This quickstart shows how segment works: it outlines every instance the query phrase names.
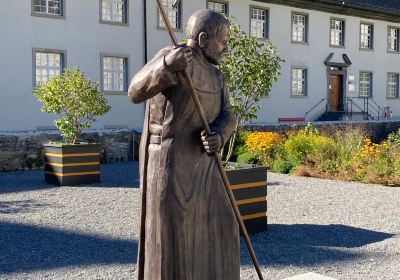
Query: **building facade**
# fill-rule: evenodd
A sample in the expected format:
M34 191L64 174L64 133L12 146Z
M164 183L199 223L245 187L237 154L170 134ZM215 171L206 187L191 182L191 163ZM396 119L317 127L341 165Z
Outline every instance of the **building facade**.
M94 128L123 127L141 127L143 122L144 105L134 105L129 102L126 94L130 77L144 65L143 25L143 1L134 0L84 0L20 0L18 1L0 1L0 85L0 131L31 130L52 128L54 117L40 111L40 105L32 93L34 86L54 75L59 75L63 67L79 67L86 76L99 84L99 88L108 98L112 110L94 124Z
M268 97L262 100L257 122L261 123L288 120L315 120L326 111L343 113L350 108L355 111L367 108L371 118L378 116L400 118L399 78L400 68L399 32L400 28L400 5L395 1L358 0L346 1L322 0L261 1L237 0L222 1L196 0L182 0L177 10L170 9L173 0L163 0L169 10L169 16L179 40L184 37L184 25L191 13L198 9L209 8L236 17L243 30L263 40L270 39L276 46L286 63L282 63L281 76ZM40 111L39 104L32 95L32 87L54 75L58 75L63 67L79 67L91 79L98 82L100 90L105 93L113 109L95 123L94 128L121 127L142 127L144 106L129 104L126 93L129 80L158 50L171 43L157 10L156 1L134 0L22 0L20 1L0 1L0 35L3 40L0 46L0 81L2 88L0 95L0 131L10 130L42 129L52 127L52 117Z

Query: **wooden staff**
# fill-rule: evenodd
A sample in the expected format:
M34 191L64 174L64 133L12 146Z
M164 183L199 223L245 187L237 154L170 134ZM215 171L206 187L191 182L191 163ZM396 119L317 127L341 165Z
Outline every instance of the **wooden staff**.
M220 157L219 153L215 152L213 155L214 157L220 173L228 196L244 239L256 270L260 280L264 280L256 257L243 221L235 200L233 193L231 189L230 184ZM188 74L186 68L182 73L184 79L189 86L192 96L194 102L199 115L203 126L207 135L212 134L208 123L206 117L198 96L195 90L193 83ZM164 9L164 5L163 5L161 0L157 0L159 10L171 39L174 46L178 46L178 42L169 20ZM176 0L172 7L176 8L179 4L180 0Z

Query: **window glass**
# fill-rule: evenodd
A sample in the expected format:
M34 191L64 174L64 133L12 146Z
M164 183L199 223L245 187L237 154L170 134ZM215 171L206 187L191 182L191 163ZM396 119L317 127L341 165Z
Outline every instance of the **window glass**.
M330 33L331 41L331 45L334 46L344 46L344 21L340 20L336 20L334 19L332 20L331 21L331 35Z
M398 52L399 50L399 29L397 28L388 27L388 50L391 51Z
M359 96L364 97L371 97L372 95L371 89L372 73L366 72L361 72L360 75L359 95Z
M391 98L394 98L399 97L399 74L392 73L388 73L387 80L387 96Z
M295 96L305 96L306 94L306 79L307 71L306 69L298 68L293 68L292 71L292 95Z
M366 49L372 49L373 47L373 25L369 24L361 24L361 30L360 43L360 47Z
M266 38L267 36L267 10L263 9L255 8L251 8L250 30L251 36L252 36L260 38Z
M62 11L61 7L62 3L62 0L34 0L34 9L33 7L34 12L48 14L58 15L62 15Z
M299 42L306 42L307 22L307 16L298 14L292 14L292 41Z
M35 53L35 75L36 79L35 83L37 86L48 81L49 78L56 76L60 76L62 72L63 64L63 54L61 53L39 52L39 51Z
M225 3L221 3L217 2L209 1L207 5L208 6L207 8L214 11L219 12L219 13L227 15L227 4Z
M124 0L102 0L102 20L106 21L117 22L126 22L126 1Z
M127 90L126 86L126 82L127 74L126 68L127 58L118 57L104 56L103 59L103 91L119 91L123 92Z
M162 0L163 5L170 23L171 23L171 26L176 29L180 29L180 16L181 2L183 1L180 2L179 7L175 8L173 6L174 0ZM161 27L165 27L164 21L163 20L161 14L159 14L159 26Z

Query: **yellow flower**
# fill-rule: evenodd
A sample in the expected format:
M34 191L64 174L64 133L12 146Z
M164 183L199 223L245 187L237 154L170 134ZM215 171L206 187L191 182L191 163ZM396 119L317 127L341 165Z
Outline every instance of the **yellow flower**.
M256 152L266 152L274 147L274 145L278 142L279 138L279 134L272 132L252 132L247 138L245 144L246 147Z

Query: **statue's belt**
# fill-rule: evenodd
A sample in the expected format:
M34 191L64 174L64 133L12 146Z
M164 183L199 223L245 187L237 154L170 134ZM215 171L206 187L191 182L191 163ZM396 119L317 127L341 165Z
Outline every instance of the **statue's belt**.
M161 144L161 136L159 135L151 135L150 138L150 144Z

